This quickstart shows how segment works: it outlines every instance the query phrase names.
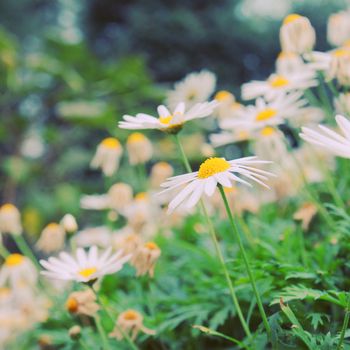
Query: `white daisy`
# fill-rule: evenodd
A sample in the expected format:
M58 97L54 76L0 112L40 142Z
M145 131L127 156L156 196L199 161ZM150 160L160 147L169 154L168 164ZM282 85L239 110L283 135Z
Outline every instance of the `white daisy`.
M113 255L111 248L105 250L101 256L98 256L98 249L96 246L92 246L87 253L82 247L77 249L75 258L65 252L59 253L59 258L51 257L47 260L40 260L40 264L47 270L40 272L44 275L53 279L70 280L74 280L78 282L88 282L104 276L108 274L112 274L122 269L124 263L130 259L130 255L128 256L121 257L123 251L119 251Z
M330 16L328 20L327 29L327 38L329 43L334 46L339 46L343 45L346 41L350 39L350 11L340 11L342 12L335 13Z
M210 197L214 194L217 185L219 184L225 187L232 187L234 181L250 186L252 185L235 174L239 174L268 188L268 187L263 181L268 179L268 176L274 176L270 173L253 167L250 165L257 165L271 163L268 161L259 160L255 157L247 157L229 161L224 158L213 157L208 159L201 164L198 171L169 178L166 182L160 186L166 189L158 194L160 194L175 190L179 192L169 204L168 209L168 214L181 205L185 206L188 209L193 207L199 201L203 194L205 194ZM184 185L185 187L179 191Z
M300 133L301 138L310 143L321 147L325 149L329 152L337 156L345 158L350 158L350 121L341 115L337 115L335 118L338 125L343 135L340 134L322 125L318 125L321 132L308 128L304 127L302 129L302 133Z
M178 103L183 102L189 107L193 106L197 103L201 103L207 101L210 96L214 91L216 84L216 76L211 72L207 70L202 70L202 71L189 74L181 81L176 83L173 90L169 91L167 94L167 105L171 108L176 108Z
M268 100L274 99L282 93L286 93L297 90L302 91L319 84L315 76L315 71L309 65L305 65L297 70L287 72L286 70L283 74L273 74L265 81L252 81L242 85L242 99L247 100L254 99L260 96L262 96Z
M156 129L170 133L176 133L180 131L185 123L192 120L206 117L213 113L214 108L218 105L218 101L215 100L210 102L198 103L192 107L187 111L185 109L185 104L182 102L178 104L172 113L163 105L158 106L159 119L148 114L140 113L135 116L125 115L123 117L124 121L119 121L119 127L125 129Z

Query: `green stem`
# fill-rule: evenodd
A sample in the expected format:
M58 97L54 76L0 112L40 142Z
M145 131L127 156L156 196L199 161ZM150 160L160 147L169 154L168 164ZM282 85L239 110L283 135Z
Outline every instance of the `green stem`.
M10 253L4 245L0 243L0 255L5 261L6 259L10 254Z
M182 160L186 169L186 171L191 172L192 172L192 169L187 157L184 151L183 147L179 138L178 134L176 134L175 137L176 142L178 147L180 151Z
M302 229L299 225L299 227L297 227L298 236L299 240L299 246L301 258L301 260L304 266L308 266L308 261L305 246L304 234Z
M337 350L341 350L342 349L342 345L345 337L345 333L348 327L350 315L350 293L348 293L348 298L345 313L345 315L343 323L340 337L339 342L337 348Z
M220 194L221 194L232 229L239 246L248 275L253 289L261 316L266 330L268 335L268 338L271 339L271 329L269 324L267 318L256 284L254 276L250 266L246 252L242 242L241 237L229 206L228 201L223 188L220 184L219 186Z
M103 348L106 350L110 350L111 349L109 343L108 344L108 339L103 327L99 316L96 316L94 317L96 326L100 336L103 344Z
M40 270L41 268L36 258L28 244L25 240L22 234L13 234L12 236L15 242L22 254L26 256L31 259L35 266Z
M80 339L79 342L81 346L84 350L89 350L89 348L88 347L82 339Z

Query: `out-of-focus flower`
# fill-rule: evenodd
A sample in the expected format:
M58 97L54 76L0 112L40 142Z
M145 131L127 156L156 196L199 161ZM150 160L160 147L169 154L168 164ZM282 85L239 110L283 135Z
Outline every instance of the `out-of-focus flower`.
M153 154L153 148L152 144L148 138L141 133L135 132L130 135L127 139L126 146L129 157L129 161L131 165L141 164L145 163L151 159Z
M113 254L111 248L105 250L101 256L98 256L98 249L96 246L92 246L87 253L82 247L77 249L75 258L65 252L61 252L58 258L51 257L47 260L40 260L40 264L47 270L42 271L41 273L49 278L67 280L74 280L80 282L86 282L93 281L108 274L113 274L122 269L124 263L130 259L130 256L121 257L122 251Z
M96 302L97 299L95 293L90 289L85 289L87 290L74 292L69 295L66 301L65 305L67 310L72 314L85 315L92 317L96 315L100 307Z
M322 125L319 125L320 132L307 127L303 127L300 136L301 138L310 143L320 147L337 156L345 158L350 158L350 121L341 115L337 115L335 118L338 125L343 135L341 135L330 129Z
M282 51L278 56L276 60L276 68L277 76L282 76L287 75L287 76L297 72L301 70L305 70L306 66L301 57L301 56L295 53L291 52L286 52Z
M109 247L111 242L111 234L112 232L110 228L106 226L100 226L98 227L94 227L86 228L77 232L77 234L72 238L75 242L77 246L82 247L89 247L95 245L100 247L105 248Z
M272 100L276 98L280 95L286 93L294 91L302 91L314 86L318 85L317 79L315 77L315 72L311 69L306 66L306 68L297 70L292 72L284 72L284 74L273 74L265 81L253 81L246 83L242 85L242 98L246 100L254 99L258 97L262 96L268 100Z
M288 14L283 21L282 25L280 29L280 39L282 51L288 52L292 52L300 54L311 51L315 44L316 39L316 35L315 31L310 22L308 18L301 16L297 14Z
M148 242L138 247L137 253L136 251L129 263L136 269L136 276L142 276L148 273L150 277L154 277L154 271L155 265L161 254L161 251L157 244L153 242Z
M213 92L215 88L216 82L216 76L211 72L207 70L202 70L202 71L189 74L181 81L176 83L173 90L169 91L167 94L167 105L173 110L180 102L184 102L188 109L197 103L201 103L207 101Z
M299 110L299 112L291 118L288 121L290 125L296 128L299 128L303 126L313 126L322 121L326 116L325 111L321 108L312 106L308 106Z
M78 230L78 226L77 222L75 218L72 214L65 214L61 220L60 224L67 233L73 233L77 231Z
M334 46L342 46L346 41L350 39L350 11L342 11L337 13L331 14L328 20L327 31L327 38L329 43Z
M7 284L14 289L23 289L23 287L32 287L36 285L38 272L30 259L18 253L14 253L9 255L6 259L0 271L0 286L3 286Z
M23 156L34 159L42 156L45 150L45 146L41 137L37 131L31 130L26 136L23 141L21 145L20 151Z
M345 92L347 93L341 93L335 98L334 102L336 110L338 113L346 115L349 117L350 115L350 92Z
M101 168L105 176L111 176L118 170L120 158L123 152L122 147L120 143L116 138L108 137L103 140L98 146L95 154L91 162L91 168Z
M177 176L170 178L160 186L167 188L159 194L171 191L178 191L177 195L170 202L168 208L168 213L173 212L179 205L183 206L187 209L192 208L201 198L205 194L210 197L213 195L218 184L224 187L232 187L232 183L237 182L250 186L252 185L238 176L238 174L256 182L265 187L269 188L263 181L267 180L272 174L266 171L253 167L255 165L265 164L271 162L256 159L256 157L247 157L228 161L224 158L218 158L214 157L208 159L201 164L199 170L195 172Z
M307 231L309 227L310 223L312 219L316 214L317 212L317 207L312 203L309 202L302 204L302 206L294 213L293 218L296 220L301 220L302 224L302 230Z
M115 328L108 336L113 337L118 340L122 340L124 336L123 337L123 332L129 335L133 341L137 336L140 331L146 334L150 335L154 335L155 331L152 330L145 327L143 323L143 316L137 311L132 309L128 309L120 314L117 319Z
M150 176L151 187L154 188L158 188L162 182L164 182L167 178L172 176L174 172L173 168L169 163L165 162L157 162L152 166Z
M336 78L341 85L346 85L346 86L350 85L350 47L344 47L336 50L332 52L331 57L330 65L327 74L327 78L330 79Z
M113 185L112 185L108 191L109 207L110 209L114 209L119 212L121 212L125 207L131 203L133 196L133 190L131 186L125 183L120 182Z
M231 93L227 91L223 90L218 92L217 92L214 98L214 99L220 103L218 107L215 110L215 116L217 116L220 120L228 118L234 118L237 112L241 112L240 111L244 106L236 101L235 96Z
M40 250L48 254L59 250L63 248L65 241L65 236L66 234L64 228L60 224L54 223L49 223L43 230L39 239L36 244L36 247Z
M219 103L215 101L200 103L196 104L187 111L185 109L185 104L181 102L176 107L172 113L163 105L159 106L158 109L159 118L156 118L150 115L142 113L137 114L135 117L128 115L123 116L124 121L119 122L119 127L125 129L156 129L170 133L176 134L180 131L185 123L191 120L203 118L211 115Z
M114 232L112 239L112 244L113 248L117 250L121 250L123 253L123 255L130 255L128 254L134 255L137 251L142 242L141 239L140 235L134 232L133 229L128 226L127 226L115 233Z
M8 203L6 203L0 207L0 233L9 233L17 235L21 234L22 232L21 218L19 210L12 204Z
M68 332L69 336L72 340L78 340L81 336L81 327L79 325L75 325L71 327Z

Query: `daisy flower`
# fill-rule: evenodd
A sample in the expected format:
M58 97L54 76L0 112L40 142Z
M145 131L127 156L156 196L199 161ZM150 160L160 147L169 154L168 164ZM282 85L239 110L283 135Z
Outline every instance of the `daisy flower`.
M167 105L171 108L175 108L178 103L183 102L189 107L191 107L197 103L206 102L210 96L214 91L216 84L216 76L211 72L207 70L202 70L202 71L189 74L181 81L176 83L173 90L169 91L167 94Z
M156 129L174 134L178 133L186 122L192 120L206 117L213 113L214 108L219 104L215 100L210 102L198 103L186 111L185 107L185 103L182 102L178 104L172 113L163 105L158 106L159 119L148 114L140 113L135 116L125 115L123 117L124 121L119 121L119 127L125 129Z
M343 135L340 134L322 125L319 125L319 129L322 131L316 131L310 128L303 127L299 137L310 143L321 147L333 154L345 158L350 158L350 121L341 115L337 115L335 118L338 125Z
M105 250L101 256L98 255L98 250L96 246L92 246L87 253L83 248L78 248L76 252L76 257L74 257L65 252L59 253L59 258L51 257L47 260L40 260L40 264L47 270L40 272L44 275L53 279L70 280L74 280L78 282L89 282L108 274L112 274L122 269L124 263L130 259L130 255L128 256L121 257L122 251L113 254L111 248Z
M327 38L329 43L334 46L339 46L343 45L346 41L350 39L350 11L340 11L342 12L335 13L330 16L328 20L327 29Z
M282 74L273 74L265 81L252 81L242 85L242 99L247 100L253 99L262 96L268 100L271 100L277 97L281 94L299 90L305 90L311 87L319 85L315 76L315 72L309 65L305 65L298 70L290 71L286 71Z
M258 183L265 187L269 188L263 181L267 180L269 176L274 176L271 173L252 167L252 165L257 165L271 163L268 161L259 160L255 157L247 157L229 161L224 158L213 157L206 160L201 164L198 171L169 178L166 182L161 185L165 190L159 193L160 194L175 190L180 192L170 202L168 208L168 214L181 205L188 209L192 208L201 198L205 194L210 197L213 195L218 184L231 188L234 182L239 182L251 187L250 183L236 175L239 174ZM183 185L185 187L178 191Z

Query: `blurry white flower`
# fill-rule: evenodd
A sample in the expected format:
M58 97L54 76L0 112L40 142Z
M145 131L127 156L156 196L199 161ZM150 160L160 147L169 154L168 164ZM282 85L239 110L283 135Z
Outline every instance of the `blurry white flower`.
M143 316L139 312L135 310L130 309L121 313L118 317L115 328L109 335L110 337L114 337L118 340L123 339L125 333L133 340L135 340L137 336L140 331L146 334L150 335L154 335L156 331L146 328L143 324Z
M28 133L24 139L21 145L20 151L23 156L30 158L38 158L42 156L45 150L45 146L41 137L37 132L33 130Z
M281 76L296 73L301 70L305 70L306 66L303 60L300 55L297 54L292 52L287 52L281 51L276 60L276 73Z
M110 137L104 139L98 146L95 154L90 164L92 168L101 168L105 176L111 176L118 170L120 158L122 154L122 147L119 141L115 138Z
M56 223L49 223L43 230L39 239L36 244L36 247L40 250L46 253L51 253L59 250L63 248L65 241L65 236L66 234L64 228L60 225Z
M342 46L346 41L350 39L350 11L342 11L337 13L331 14L328 20L327 31L327 38L329 43L334 46Z
M350 47L344 47L336 50L332 52L329 70L327 73L327 78L331 80L331 79L336 78L341 85L350 85Z
M280 39L282 51L288 52L292 52L300 54L311 51L315 44L316 38L315 31L310 22L308 18L301 16L297 14L288 14L283 21L282 25L280 29Z
M227 144L239 142L244 141L246 141L253 137L253 133L249 130L245 129L243 125L243 127L238 127L238 124L237 127L229 128L227 128L232 130L226 131L222 131L219 133L215 134L211 134L209 137L210 141L213 146L214 147L218 147L223 146Z
M130 262L133 267L135 267L137 276L142 276L148 273L150 277L154 277L154 271L155 265L161 254L161 251L157 244L153 242L148 242L139 246L137 250L134 254Z
M152 166L150 176L151 187L154 188L158 188L162 182L164 182L167 178L172 176L174 172L173 168L169 163L165 162L157 162Z
M112 237L112 245L114 249L118 250L122 250L124 256L125 255L130 255L128 254L134 255L138 249L142 241L141 240L140 234L135 233L133 229L131 227L127 226L117 232L114 233Z
M67 233L73 233L77 231L78 230L78 226L77 222L75 218L72 214L65 214L61 220L60 224Z
M92 281L98 278L102 278L104 275L113 274L122 269L124 263L130 259L130 256L120 257L122 252L120 251L114 254L110 248L104 251L102 255L98 257L98 249L96 246L92 246L88 252L81 248L76 249L76 257L71 256L65 252L61 252L58 258L51 257L47 260L40 260L40 263L46 270L40 272L49 278L67 280L73 280L79 282L87 282Z
M192 208L201 198L205 194L209 197L213 195L218 184L224 187L232 187L232 182L239 182L251 187L251 184L236 175L239 174L268 188L268 187L263 181L267 180L269 176L274 174L250 166L264 164L271 162L256 159L256 157L247 157L234 160L228 161L223 158L218 158L214 157L208 159L201 164L199 170L195 172L177 176L170 178L160 186L167 188L159 194L175 191L178 193L170 202L168 208L168 213L172 212L179 206L183 206L187 209Z
M14 253L9 255L6 259L0 270L0 287L7 285L16 290L17 288L23 290L23 287L35 287L37 280L37 270L29 258L18 253Z
M110 209L114 209L119 212L122 212L125 207L131 203L133 196L133 190L131 186L125 183L120 182L111 186L109 190L108 191L108 206Z
M100 226L98 227L86 228L77 232L77 233L73 238L77 246L82 247L89 247L95 245L100 247L105 248L109 247L111 243L111 236L112 232L111 229L106 226Z
M321 147L334 155L339 156L345 158L350 158L350 121L341 115L337 115L335 118L338 125L343 135L340 134L322 125L319 126L320 131L316 131L310 128L303 127L300 136L304 140L314 145Z
M100 307L96 302L97 299L95 293L90 289L85 289L87 290L73 292L69 295L66 301L65 305L67 310L72 314L85 315L92 317L96 315Z
M130 135L127 139L126 145L129 158L129 161L131 165L141 164L145 163L151 159L153 154L153 148L152 144L148 138L141 133L135 132Z
M185 104L182 102L178 104L172 114L164 105L158 106L158 110L159 118L156 118L150 115L142 113L137 114L135 117L128 115L123 116L124 121L119 121L119 127L125 129L156 129L170 133L176 133L180 131L185 123L191 120L207 117L212 114L219 102L215 101L200 103L196 104L187 111L185 109Z
M108 194L104 194L100 195L96 194L98 195L83 195L80 200L80 204L81 208L85 209L94 210L101 210L110 209L110 199Z
M213 93L216 85L216 76L211 71L204 70L194 73L189 74L181 81L176 83L173 90L167 92L167 105L173 110L180 102L184 102L188 109L197 103L201 103L207 101L212 93Z
M326 116L325 112L322 108L310 106L308 106L303 108L291 118L288 121L290 125L296 128L300 128L302 126L311 126L315 125L323 120Z
M291 72L284 72L284 74L273 74L265 81L253 81L246 83L242 85L242 98L246 100L254 99L260 96L262 96L268 100L272 100L282 94L287 93L293 91L302 91L314 86L318 86L318 82L315 76L315 71L306 66L306 68L301 69Z
M214 98L214 99L220 103L218 106L215 110L215 114L218 118L219 119L234 118L237 111L241 111L239 110L244 107L243 105L237 102L236 101L235 96L231 93L227 91L224 90L220 90L222 91L217 92Z
M17 235L21 234L22 232L21 218L19 210L12 204L8 203L6 203L0 207L0 233L9 233Z
M350 92L345 92L347 93L341 93L335 98L334 102L335 108L338 113L350 116Z

